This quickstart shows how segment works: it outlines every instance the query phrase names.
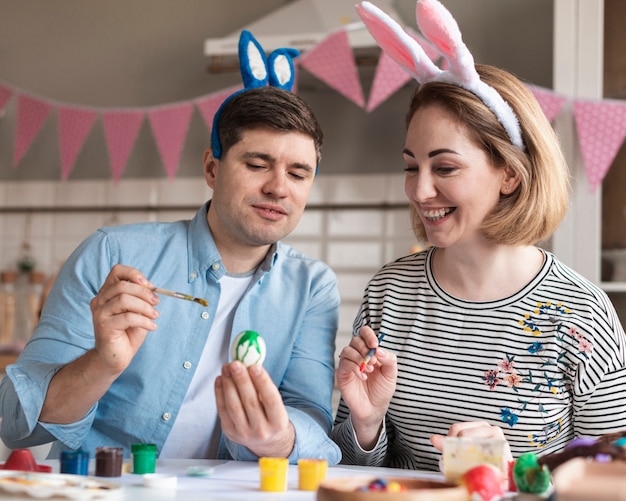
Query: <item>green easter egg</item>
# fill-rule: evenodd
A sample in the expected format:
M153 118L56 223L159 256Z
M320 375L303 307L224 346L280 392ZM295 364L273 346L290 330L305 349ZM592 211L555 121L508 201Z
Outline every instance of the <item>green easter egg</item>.
M238 334L231 346L231 359L240 361L247 367L254 365L261 365L265 359L266 353L266 345L264 340L257 332L250 330L245 330Z
M537 456L533 453L522 453L515 462L513 469L513 473L514 481L517 487L518 491L523 493L540 494L546 492L550 486L551 476L549 469L544 465L539 465Z

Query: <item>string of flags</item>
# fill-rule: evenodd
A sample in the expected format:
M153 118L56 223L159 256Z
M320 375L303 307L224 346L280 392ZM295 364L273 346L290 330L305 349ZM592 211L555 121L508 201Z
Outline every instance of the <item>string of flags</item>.
M233 86L191 100L150 107L134 108L97 108L54 101L31 93L0 80L0 117L12 98L17 100L16 129L11 167L17 168L49 116L56 115L62 180L68 180L80 152L96 121L102 121L112 177L116 182L120 180L144 120L148 120L166 175L171 179L175 179L193 111L197 109L209 130L216 112L223 100L242 86ZM572 106L580 150L590 191L594 192L603 181L626 137L626 101L610 99L590 99L572 98L560 95L550 89L529 85L547 118L552 122L569 102ZM297 69L303 69L322 81L367 112L372 112L412 78L384 53L380 55L367 102L364 96L356 61L345 29L332 33L312 49L294 60ZM411 33L420 42L419 34ZM434 60L437 54L429 54Z

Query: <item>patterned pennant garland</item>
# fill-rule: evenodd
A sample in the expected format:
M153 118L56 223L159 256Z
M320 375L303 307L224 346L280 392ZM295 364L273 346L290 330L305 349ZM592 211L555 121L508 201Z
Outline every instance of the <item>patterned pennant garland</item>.
M150 125L168 177L171 180L175 178L193 110L193 105L190 103L182 103L177 105L161 108L148 113Z
M365 106L364 97L356 64L346 31L340 30L329 36L308 52L301 56L295 61L297 65L302 67L361 107Z
M116 182L121 178L137 138L144 116L148 115L152 132L168 178L173 179L176 175L194 107L198 109L210 132L215 113L225 99L241 88L240 84L185 102L157 107L109 110L75 106L31 96L0 80L0 116L12 98L17 96L17 117L12 166L17 167L39 133L51 110L57 111L58 136L62 179L67 180L98 115L102 116L107 147L113 177ZM581 154L591 192L595 192L603 181L626 137L626 102L619 100L588 100L567 98L545 88L528 84L529 90L534 94L548 120L553 121L562 110L566 102L572 101ZM361 107L365 105L359 74L346 31L340 30L330 35L312 49L295 60L296 69L305 69ZM381 53L366 109L370 113L412 78L383 53ZM407 32L420 43L428 56L435 62L438 54L420 35L407 28Z
M626 103L618 101L606 100L602 102L579 100L574 102L574 112L581 152L591 192L593 193L602 182L621 146L626 136Z
M72 169L86 139L97 117L97 112L93 110L71 107L68 106L64 107L60 107L57 112L57 118L61 167L61 176L62 180L67 180Z
M103 119L105 134L113 178L115 182L119 182L123 173L140 129L144 116L144 112L140 110L125 110L108 112L103 114Z
M405 84L413 78L405 71L390 57L385 52L381 52L378 62L367 106L367 111L370 112L380 105Z
M24 95L18 96L17 124L17 128L14 147L13 162L12 161L13 168L16 168L29 148L42 127L52 108L52 106L49 102Z
M556 118L562 109L567 99L564 97L557 94L550 90L531 85L526 85L533 94L539 103L547 119L551 122Z

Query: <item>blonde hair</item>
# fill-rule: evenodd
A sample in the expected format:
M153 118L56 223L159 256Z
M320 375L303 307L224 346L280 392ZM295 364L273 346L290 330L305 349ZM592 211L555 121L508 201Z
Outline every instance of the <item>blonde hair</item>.
M455 85L439 82L429 82L417 88L412 98L406 120L407 126L418 109L435 104L446 110L464 127L475 141L488 155L496 167L513 169L521 181L512 193L501 196L492 213L486 217L482 229L487 239L494 243L510 245L532 244L546 239L556 230L566 213L569 199L570 173L561 149L559 140L533 95L519 79L506 71L492 66L477 64L476 68L482 80L496 89L514 111L520 123L525 152L512 144L505 130L495 116L480 99L468 91ZM413 230L417 238L422 241L427 241L425 229L416 211L412 206L411 215Z

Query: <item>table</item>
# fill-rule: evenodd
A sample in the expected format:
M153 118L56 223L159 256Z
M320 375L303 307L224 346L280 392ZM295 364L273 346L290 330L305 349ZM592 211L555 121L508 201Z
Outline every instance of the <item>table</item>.
M98 477L99 479L123 485L123 497L118 499L138 501L174 501L178 500L191 501L231 501L235 500L256 501L315 501L316 491L298 491L298 470L296 465L290 465L288 475L288 491L279 493L263 492L259 490L259 463L251 462L208 460L158 459L155 473L178 476L177 489L155 489L143 486L143 475L127 474L114 478ZM329 468L327 478L363 476L368 478L375 477L403 477L433 479L443 479L441 474L433 472L422 472L384 468L373 468L349 466L338 466ZM192 477L185 474L190 466L208 466L215 469L210 477ZM59 473L59 460L45 460L38 463L51 465L54 473ZM7 497L7 493L0 493L2 500L24 501L30 498L22 496ZM90 465L90 476L94 472L95 466L93 458Z

